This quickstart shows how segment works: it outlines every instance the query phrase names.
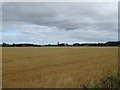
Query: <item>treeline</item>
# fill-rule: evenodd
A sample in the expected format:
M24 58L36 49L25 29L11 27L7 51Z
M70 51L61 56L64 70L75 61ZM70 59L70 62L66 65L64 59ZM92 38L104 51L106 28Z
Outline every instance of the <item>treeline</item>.
M5 47L36 47L49 46L120 46L120 41L108 41L110 42L102 43L81 43L83 44L77 43L70 44L66 43L59 43L59 42L56 44L50 44L44 45L30 44L14 44L16 43L10 44L4 43L0 45L0 46Z
M42 45L32 44L14 44L16 43L10 44L4 43L0 46L5 47L40 47Z

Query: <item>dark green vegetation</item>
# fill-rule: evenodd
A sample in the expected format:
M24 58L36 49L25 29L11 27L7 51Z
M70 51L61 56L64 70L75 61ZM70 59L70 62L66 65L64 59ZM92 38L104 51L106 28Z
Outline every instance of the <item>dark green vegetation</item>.
M23 44L14 44L16 43L10 44L4 43L0 46L5 47L34 47L47 46L120 46L120 41L108 41L110 42L102 43L81 43L83 44L77 43L73 43L72 45L67 43L59 43L59 42L56 44L49 44L43 45L31 44L27 43Z
M89 87L93 87L93 90L95 90L99 88L109 88L109 90L120 89L120 74L118 73L119 74L109 75L110 74L103 76L105 77L103 77L97 82L95 82L95 83L91 85L91 83L90 82L84 83L81 85L79 85L85 89L88 89Z

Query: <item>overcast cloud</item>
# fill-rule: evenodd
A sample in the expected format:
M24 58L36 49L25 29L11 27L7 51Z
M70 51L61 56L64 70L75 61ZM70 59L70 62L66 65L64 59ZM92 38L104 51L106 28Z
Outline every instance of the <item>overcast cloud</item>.
M74 2L76 3L70 2L62 2L64 3L57 2L55 3L51 2L47 3L41 2L32 3L28 2L10 3L11 2L7 3L3 3L2 5L2 9L3 33L3 42L14 43L26 42L42 44L51 43L63 42L68 43L81 42L79 43L88 42L104 42L109 41L118 40L118 28L117 30L118 24L118 6L116 1L116 3L110 2L97 3L93 2L85 2L87 3L79 2Z

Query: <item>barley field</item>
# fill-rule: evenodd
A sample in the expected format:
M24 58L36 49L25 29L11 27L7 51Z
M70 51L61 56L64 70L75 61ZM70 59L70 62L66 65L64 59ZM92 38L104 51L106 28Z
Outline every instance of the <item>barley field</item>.
M116 47L3 47L2 50L2 87L5 88L79 88L81 84L85 83L89 81L96 81L108 73L111 74L116 73L118 69L118 48Z

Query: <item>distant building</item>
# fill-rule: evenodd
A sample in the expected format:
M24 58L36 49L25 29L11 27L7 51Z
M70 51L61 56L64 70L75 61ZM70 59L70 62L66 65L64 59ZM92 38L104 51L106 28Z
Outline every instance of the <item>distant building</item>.
M83 45L86 46L90 46L88 45Z

